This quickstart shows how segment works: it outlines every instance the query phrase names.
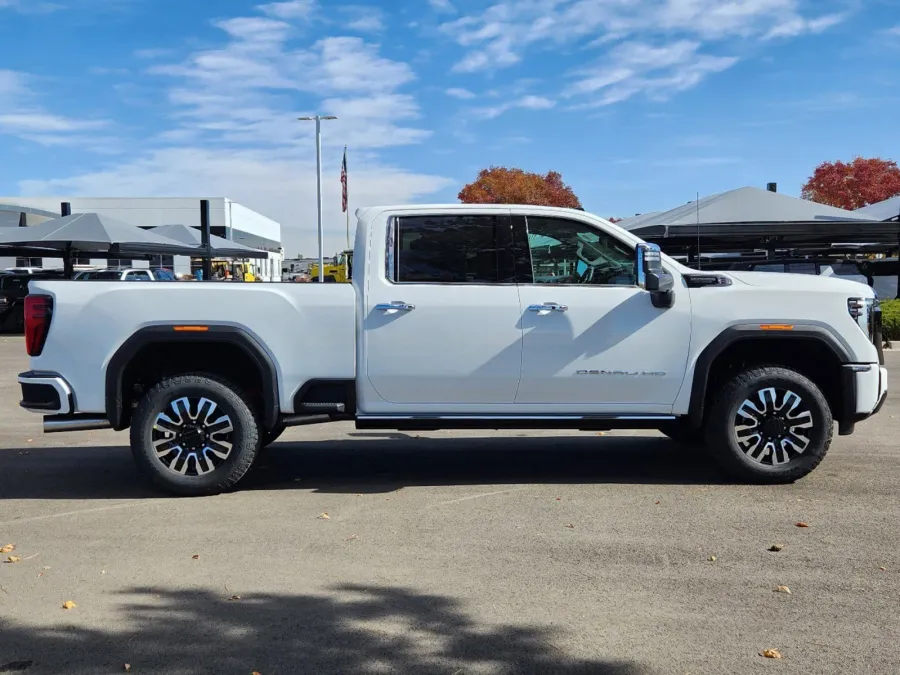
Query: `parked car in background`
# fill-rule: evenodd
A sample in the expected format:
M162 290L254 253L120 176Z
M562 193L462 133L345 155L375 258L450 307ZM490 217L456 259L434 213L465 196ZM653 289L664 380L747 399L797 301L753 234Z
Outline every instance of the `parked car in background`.
M29 282L34 279L49 280L62 279L62 270L46 270L39 268L27 268L36 270L32 273L26 273L21 271L0 273L0 331L7 332L22 332L24 325L24 299L28 292Z
M126 269L107 269L87 270L80 272L75 275L74 280L91 281L175 281L176 277L170 270L164 269L156 269L156 270L136 268L130 268Z

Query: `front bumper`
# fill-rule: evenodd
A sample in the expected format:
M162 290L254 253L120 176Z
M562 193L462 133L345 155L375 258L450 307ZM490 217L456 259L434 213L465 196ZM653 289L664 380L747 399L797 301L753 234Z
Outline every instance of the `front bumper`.
M30 371L19 374L18 379L22 393L21 407L31 412L47 415L68 415L75 412L74 396L71 388L64 378L57 373L38 371Z
M844 404L841 418L839 422L839 435L847 435L853 433L856 424L878 413L886 400L888 388L888 370L875 364L849 364L843 366L842 378L843 388L843 400Z

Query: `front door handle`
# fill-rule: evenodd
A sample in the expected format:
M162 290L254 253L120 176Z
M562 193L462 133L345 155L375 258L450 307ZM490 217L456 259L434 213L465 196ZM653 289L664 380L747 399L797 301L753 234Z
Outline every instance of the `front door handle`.
M376 305L374 309L380 311L411 311L415 309L415 305L406 303L401 301L394 301L390 303L381 303Z
M528 311L539 312L564 312L568 310L568 306L553 302L546 302L548 303L538 304L528 306Z

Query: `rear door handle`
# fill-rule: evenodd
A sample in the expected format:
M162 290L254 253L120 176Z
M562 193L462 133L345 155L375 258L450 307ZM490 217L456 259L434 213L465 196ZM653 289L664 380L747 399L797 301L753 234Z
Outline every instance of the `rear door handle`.
M528 311L539 312L564 312L568 310L568 306L553 302L546 302L548 303L538 304L528 306Z
M376 305L374 309L380 311L411 311L415 309L415 305L406 303L401 301L394 301L390 303L381 303Z

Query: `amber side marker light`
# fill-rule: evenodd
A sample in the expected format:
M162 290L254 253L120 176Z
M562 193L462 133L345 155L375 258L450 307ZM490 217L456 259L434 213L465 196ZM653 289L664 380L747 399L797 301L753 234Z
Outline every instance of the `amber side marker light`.
M177 332L206 332L209 330L209 326L192 325L185 325L181 326L174 326L173 330Z
M785 324L763 324L759 326L761 330L772 331L789 331L793 330L794 326Z

